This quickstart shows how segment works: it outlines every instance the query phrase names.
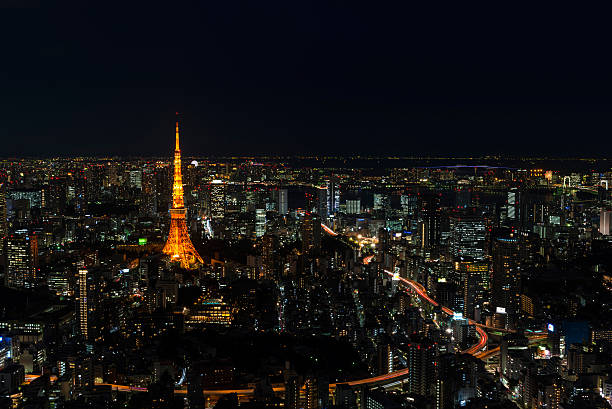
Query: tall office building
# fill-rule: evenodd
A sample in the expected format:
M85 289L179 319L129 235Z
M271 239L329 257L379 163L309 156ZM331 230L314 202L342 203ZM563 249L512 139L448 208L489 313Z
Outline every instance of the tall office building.
M390 203L389 196L385 194L381 194L377 193L373 195L373 209L376 210L386 210L390 208Z
M142 176L141 186L140 205L139 212L141 216L155 216L157 213L157 199L155 177L155 169L151 167L146 167L143 169Z
M265 234L266 228L266 210L264 209L256 209L255 212L255 234L257 238L261 237Z
M455 269L460 277L463 287L463 313L465 317L477 320L480 318L476 311L481 311L484 304L487 299L490 285L489 274L489 265L487 261L477 260L463 259L455 262Z
M7 267L6 282L8 287L17 288L31 288L35 286L36 276L36 267L35 258L37 254L37 248L32 248L38 244L36 240L31 240L31 237L26 234L13 234L8 237L6 243Z
M485 255L485 250L486 228L484 220L481 218L473 216L463 216L455 215L450 217L450 248L451 254L455 257L470 257L476 259L483 259Z
M359 214L361 211L361 203L360 199L347 199L346 202L346 213L349 214Z
M321 229L320 218L316 215L311 214L313 213L306 213L304 216L301 235L302 235L302 247L303 253L317 253L320 251L321 241Z
M8 232L7 207L6 187L5 184L0 184L0 255L3 255L5 252L5 245L6 239Z
M404 385L405 390L409 393L416 393L425 396L429 396L434 392L435 384L436 351L434 345L426 342L410 342L407 347L407 361L409 373L408 374L408 381Z
M403 194L400 198L400 203L403 214L407 216L412 216L416 214L418 207L418 201L416 195L408 194Z
M336 213L339 209L340 197L340 192L333 174L328 182L327 180L327 192L326 196L327 200L327 214L332 215Z
M143 173L141 169L137 169L135 170L131 170L129 173L129 177L130 187L140 189L142 189L142 181Z
M611 235L612 211L608 210L602 210L600 214L600 226L599 230L602 235Z
M47 210L49 213L57 215L63 214L67 204L67 182L65 178L57 177L49 177L49 184L46 188L49 194L45 194L46 198L45 199Z
M270 279L274 278L274 274L276 269L276 260L278 243L278 239L275 235L269 234L264 234L262 241L262 258L263 274L265 278Z
M280 189L278 192L278 210L280 215L286 215L288 212L288 190L286 189Z
M438 246L440 238L441 224L441 218L440 199L439 195L434 194L422 197L421 198L421 216L422 220L421 225L421 244L423 249L430 250Z
M317 189L317 212L324 222L327 218L328 214L327 207L327 189L325 188L320 187L318 188Z
M520 214L520 205L519 201L520 195L518 189L514 188L508 191L507 198L507 218L512 221L518 221Z
M213 180L211 184L210 199L210 210L211 218L216 219L220 219L224 218L225 208L225 185L222 180Z
M80 332L83 338L87 340L89 336L88 315L89 310L88 305L87 289L88 285L88 269L79 269L78 273L79 295L78 306L79 304L79 317L78 315Z
M518 309L520 302L520 286L521 278L518 264L519 250L519 238L517 234L510 230L505 229L495 232L492 251L493 261L492 291L491 304L496 314L496 323L500 326L505 322L506 327L511 326L514 314L518 313Z

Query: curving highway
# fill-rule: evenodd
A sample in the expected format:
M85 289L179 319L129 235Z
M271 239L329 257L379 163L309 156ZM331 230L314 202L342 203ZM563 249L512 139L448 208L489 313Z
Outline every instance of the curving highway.
M474 355L486 346L488 340L488 336L486 332L483 328L487 328L487 327L470 319L468 319L469 324L475 325L479 338L478 343L461 352ZM439 306L439 303L437 302L428 295L424 287L418 282L401 277L395 276L396 279L398 279L417 293L422 298L434 306ZM442 311L449 315L453 315L454 311L447 307L441 306ZM393 273L387 270L382 270L387 274L394 277Z

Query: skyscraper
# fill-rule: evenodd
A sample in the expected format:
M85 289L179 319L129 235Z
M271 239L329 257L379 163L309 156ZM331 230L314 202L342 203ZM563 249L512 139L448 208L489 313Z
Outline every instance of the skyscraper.
M509 220L514 221L518 221L519 219L520 206L519 199L520 195L518 189L514 188L508 191L507 200L507 216Z
M450 248L451 254L455 257L470 257L476 259L483 259L485 254L486 227L483 219L475 216L467 216L455 215L450 217Z
M320 251L321 239L321 227L320 220L317 216L307 212L304 216L302 228L302 248L304 253L317 253Z
M222 180L217 179L212 181L211 185L210 198L210 214L212 219L221 219L224 217L225 209L225 185Z
M269 279L273 278L275 272L276 262L276 257L278 242L278 238L274 235L268 234L264 234L262 241L262 257L263 273L264 277Z
M326 221L328 215L327 200L327 189L322 187L318 187L320 188L317 188L317 212L323 221Z
M171 261L180 263L181 267L188 269L192 269L204 262L197 252L192 243L188 233L186 221L186 209L184 205L182 177L181 170L181 154L179 144L179 125L177 120L176 125L176 140L174 160L174 179L172 195L172 207L170 210L171 222L170 229L166 243L163 249L163 253L169 256Z
M89 336L88 329L88 304L87 291L88 281L87 283L88 275L88 269L79 269L78 273L79 295L79 301L78 299L79 307L79 326L82 337L87 340Z
M407 386L405 390L410 393L416 393L424 396L428 396L434 392L435 384L434 382L435 378L436 352L434 347L431 343L412 342L407 345L407 361L409 372Z
M612 234L611 229L612 215L612 211L608 210L603 210L602 208L600 215L600 226L599 230L602 235L608 235Z
M280 215L286 215L288 212L288 190L286 189L280 189L278 193L278 210Z
M463 259L455 262L455 270L459 273L463 287L463 312L464 316L478 321L479 317L475 315L477 308L482 309L483 305L487 298L489 287L489 266L488 262L480 260Z
M7 204L6 189L5 184L0 184L0 255L4 254L5 250L5 245L6 237L8 233L7 208Z
M261 208L259 208L255 210L255 234L257 238L261 237L265 234L266 226L266 210Z
M340 193L333 174L328 182L327 180L327 195L326 193L327 199L327 215L333 215L338 211L339 207L340 197Z
M7 286L15 288L30 288L34 287L36 278L36 270L33 257L32 244L30 237L26 234L13 234L7 238L7 242L6 246L7 250Z
M441 216L440 205L440 199L438 195L429 195L425 197L421 197L421 218L422 216L421 230L422 248L425 250L432 250L438 246L440 237Z
M511 326L512 317L517 312L520 299L520 272L518 268L519 246L519 239L517 234L513 231L505 229L495 233L492 252L493 260L492 295L491 303L497 316L498 325L505 321L505 326Z
M361 203L360 199L350 199L346 200L346 213L349 214L359 214L361 211Z

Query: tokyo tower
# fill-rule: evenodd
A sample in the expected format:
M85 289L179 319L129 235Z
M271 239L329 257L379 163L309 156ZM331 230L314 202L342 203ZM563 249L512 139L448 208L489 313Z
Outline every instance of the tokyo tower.
M187 269L194 269L204 262L194 247L189 236L186 223L186 210L184 203L181 164L181 154L179 144L179 125L177 119L176 126L176 144L174 158L174 176L172 196L172 207L170 211L171 220L170 229L167 240L162 252L170 257L171 262L180 262L181 267Z

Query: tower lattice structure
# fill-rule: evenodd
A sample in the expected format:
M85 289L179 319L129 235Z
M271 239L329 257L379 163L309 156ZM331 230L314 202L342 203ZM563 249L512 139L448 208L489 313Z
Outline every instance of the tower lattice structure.
M183 188L181 166L181 154L179 144L179 125L177 120L176 125L176 144L174 158L174 177L172 195L172 207L170 211L171 222L170 229L166 243L162 251L174 262L180 262L181 267L188 269L193 269L204 262L194 247L188 233L186 221L186 209L184 205Z

